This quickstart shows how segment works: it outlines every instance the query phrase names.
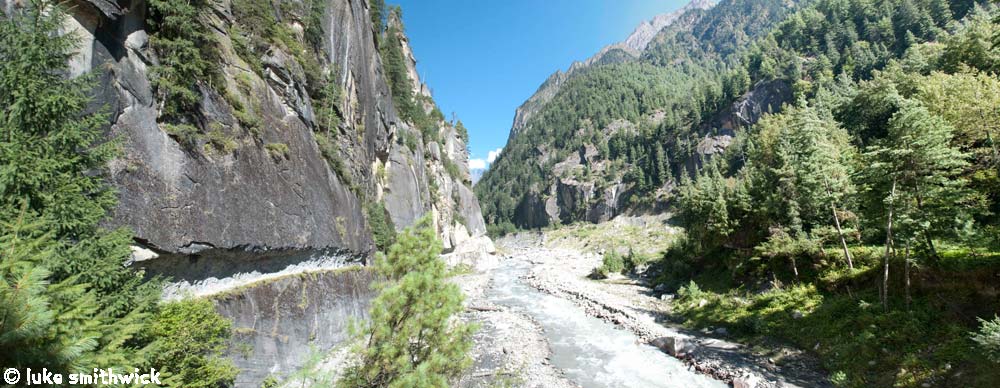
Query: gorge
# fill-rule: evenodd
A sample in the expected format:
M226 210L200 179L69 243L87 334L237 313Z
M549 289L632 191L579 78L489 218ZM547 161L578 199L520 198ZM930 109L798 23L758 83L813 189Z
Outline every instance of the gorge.
M579 387L992 387L1000 383L1000 160L1000 9L992 2L972 0L694 0L648 16L623 39L550 75L514 112L505 143L484 161L474 156L489 131L445 116L426 80L452 79L421 66L401 8L378 0L1 0L0 16L0 368L47 368L60 372L94 368L163 368L166 386ZM513 32L479 20L440 22L451 13L441 9L413 17L441 31L498 35L507 40L540 39L534 30ZM560 4L488 3L524 15L524 9L558 9ZM504 66L528 66L519 49L505 55ZM466 52L438 49L432 55L465 56Z

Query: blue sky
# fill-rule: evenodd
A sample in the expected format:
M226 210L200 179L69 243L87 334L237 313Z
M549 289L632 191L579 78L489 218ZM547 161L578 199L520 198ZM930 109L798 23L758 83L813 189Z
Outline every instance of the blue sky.
M487 159L489 151L505 146L516 107L523 103L552 72L567 69L573 61L586 59L608 44L624 40L638 24L658 14L675 10L686 4L688 0L386 0L390 4L402 5L405 26L418 62L417 68L423 81L427 83L441 109L450 120L453 111L469 130L471 158Z

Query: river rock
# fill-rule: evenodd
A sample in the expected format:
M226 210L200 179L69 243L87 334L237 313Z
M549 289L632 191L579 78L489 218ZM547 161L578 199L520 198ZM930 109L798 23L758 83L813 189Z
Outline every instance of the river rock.
M689 345L686 339L676 336L659 337L651 342L652 345L669 354L675 357L680 357L687 353L689 349Z
M733 380L733 388L756 388L761 386L761 382L760 378L755 375L751 373L749 373L742 376L738 377Z

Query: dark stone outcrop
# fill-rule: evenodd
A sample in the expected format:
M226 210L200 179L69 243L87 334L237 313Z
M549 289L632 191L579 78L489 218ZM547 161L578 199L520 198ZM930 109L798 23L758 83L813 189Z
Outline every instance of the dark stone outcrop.
M112 20L116 19L124 14L124 11L120 5L118 1L110 0L85 0L85 2L93 6L103 13L106 17Z
M707 129L712 129L723 135L733 136L737 128L744 128L754 124L765 114L779 111L781 107L792 99L792 87L786 80L772 80L770 81L760 82L726 109L715 115L709 122Z

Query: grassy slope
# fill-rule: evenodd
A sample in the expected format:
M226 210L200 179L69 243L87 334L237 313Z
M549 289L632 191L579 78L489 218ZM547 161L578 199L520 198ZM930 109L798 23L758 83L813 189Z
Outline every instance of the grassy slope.
M694 281L702 287L682 287L675 309L689 327L725 326L742 341L753 344L776 338L816 353L831 373L831 380L839 385L858 387L920 387L925 385L948 387L1000 387L1000 368L986 359L969 338L969 332L976 328L975 316L989 316L996 306L996 274L1000 267L1000 252L980 254L973 261L969 252L954 250L942 251L943 262L938 269L915 269L912 278L913 299L907 310L901 262L891 263L890 310L886 313L878 303L879 255L882 247L853 247L857 267L852 273L839 264L820 262L809 273L813 278L808 282L794 282L762 292L728 282L730 274L710 271L697 276ZM837 252L830 249L825 256L837 258Z

